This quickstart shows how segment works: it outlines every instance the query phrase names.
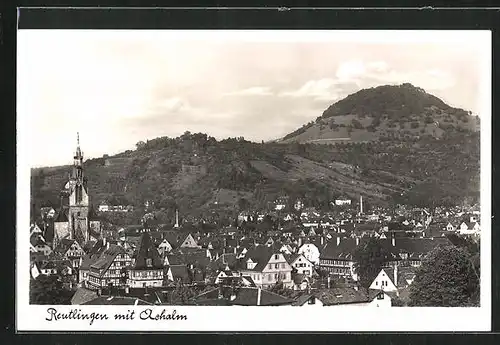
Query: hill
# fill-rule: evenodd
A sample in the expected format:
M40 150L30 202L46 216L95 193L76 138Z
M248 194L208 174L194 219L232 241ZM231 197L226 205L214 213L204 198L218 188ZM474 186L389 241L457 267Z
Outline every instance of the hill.
M326 109L321 116L282 138L280 142L285 143L296 142L307 143L330 144L340 142L365 142L392 138L402 140L430 135L436 138L441 138L446 133L459 133L479 131L479 117L472 115L469 111L451 107L438 98L426 92L422 89L407 83L395 86L391 85L380 86L361 90L333 104Z
M468 198L476 200L479 195L479 134L475 132L458 133L448 132L439 139L429 136L403 141L392 139L380 140L373 143L348 143L335 145L259 143L248 142L242 138L231 138L220 141L201 133L187 133L177 138L162 137L138 144L136 149L113 156L84 161L85 173L88 178L91 200L95 205L105 201L118 204L132 204L139 210L130 217L139 217L145 200L154 201L160 219L165 223L172 223L176 207L180 209L182 215L209 219L215 214L227 214L227 220L240 210L264 207L280 195L288 195L291 203L298 198L306 200L307 205L327 209L331 200L339 196L348 196L357 200L361 194L369 204L382 204L401 202L415 205L456 204ZM59 202L59 193L71 169L69 165L63 167L32 169L32 202L36 210L47 203L57 208Z

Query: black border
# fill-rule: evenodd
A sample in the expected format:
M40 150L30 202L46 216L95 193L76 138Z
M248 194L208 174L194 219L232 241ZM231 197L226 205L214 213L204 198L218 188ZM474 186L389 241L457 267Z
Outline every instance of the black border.
M497 82L500 74L494 63L498 60L500 45L500 11L492 9L471 9L467 10L426 8L414 9L312 9L282 8L252 9L142 9L111 10L107 9L21 9L20 28L115 29L403 29L491 29L493 44L493 99L499 99ZM2 144L0 148L1 170L0 199L4 229L3 233L4 253L15 247L15 231L8 231L15 228L15 168L16 164L15 141L15 90L15 68L15 45L17 13L13 10L2 12L3 38L0 43L1 51L10 63L2 64L6 73L0 79L5 84L3 95L7 101L5 112L12 116L0 116L2 123L0 128ZM12 318L1 328L11 336L4 344L19 343L49 343L60 343L87 344L95 341L99 335L85 333L85 337L61 333L36 335L32 333L12 336L15 330L14 296L15 286L14 270L10 271L6 267L15 267L15 258L11 256L12 264L5 266L2 272L9 281L13 282L1 296L8 299L2 305L2 315L8 314ZM359 333L350 335L335 333L335 340L340 343L423 344L441 344L451 337L447 334L437 333L433 334ZM255 333L246 336L241 333L219 335L196 333L200 335L190 339L203 344L234 341L240 344L253 343L269 340L279 343L287 341L292 343L305 342L321 343L331 340L323 334L295 334L288 336L274 333L269 334ZM500 246L495 218L495 193L492 197L492 330L500 330L500 313L498 307L498 289L500 277L497 265ZM141 342L165 343L165 334L146 334L128 334L106 333L108 342L112 338L124 343ZM468 343L495 344L500 343L492 334L462 334L451 339L454 344ZM494 176L497 155L494 149L495 135L500 129L498 123L492 115L492 187L495 192ZM170 334L168 340L187 339L177 334ZM493 115L496 109L493 103Z

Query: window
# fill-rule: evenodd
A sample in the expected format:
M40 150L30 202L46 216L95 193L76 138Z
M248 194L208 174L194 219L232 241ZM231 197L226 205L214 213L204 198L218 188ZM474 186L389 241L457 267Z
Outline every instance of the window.
M315 298L313 297L308 300L308 304L313 305L315 304Z
M152 267L152 260L151 258L147 258L146 260L146 264L148 267Z
M375 285L378 286L378 281L377 282L376 280Z
M278 260L279 259L279 255L277 254L275 254L275 260Z
M379 300L383 300L384 299L384 295L385 294L381 293L377 295L377 299Z

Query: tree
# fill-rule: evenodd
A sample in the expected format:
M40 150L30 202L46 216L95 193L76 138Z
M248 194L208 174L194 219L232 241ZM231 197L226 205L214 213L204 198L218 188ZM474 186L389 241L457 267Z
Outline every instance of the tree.
M368 288L389 258L389 254L385 248L381 245L380 241L372 237L364 246L359 246L354 253L353 258L355 262L355 271L358 276L360 284L363 288Z
M66 289L62 281L56 276L39 275L36 279L32 279L30 283L30 304L59 305L67 305L71 304L71 299L73 295L73 291Z
M170 304L175 305L183 305L187 304L190 300L196 296L197 294L195 290L179 282L177 282L174 289L171 291L170 298Z
M424 259L421 266L417 271L415 279L410 288L410 306L456 307L461 307L478 305L479 289L479 277L474 270L474 266L469 257L469 253L465 250L454 246L435 247Z

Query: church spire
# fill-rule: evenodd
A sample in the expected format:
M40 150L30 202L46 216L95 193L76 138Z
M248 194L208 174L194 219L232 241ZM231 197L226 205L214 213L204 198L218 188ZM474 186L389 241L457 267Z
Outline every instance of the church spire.
M80 147L79 132L77 132L77 145L75 159L79 159L83 158L82 153Z
M80 148L79 132L77 132L77 145L75 154L74 158L73 175L72 177L76 179L77 181L82 182L83 182L83 155Z

